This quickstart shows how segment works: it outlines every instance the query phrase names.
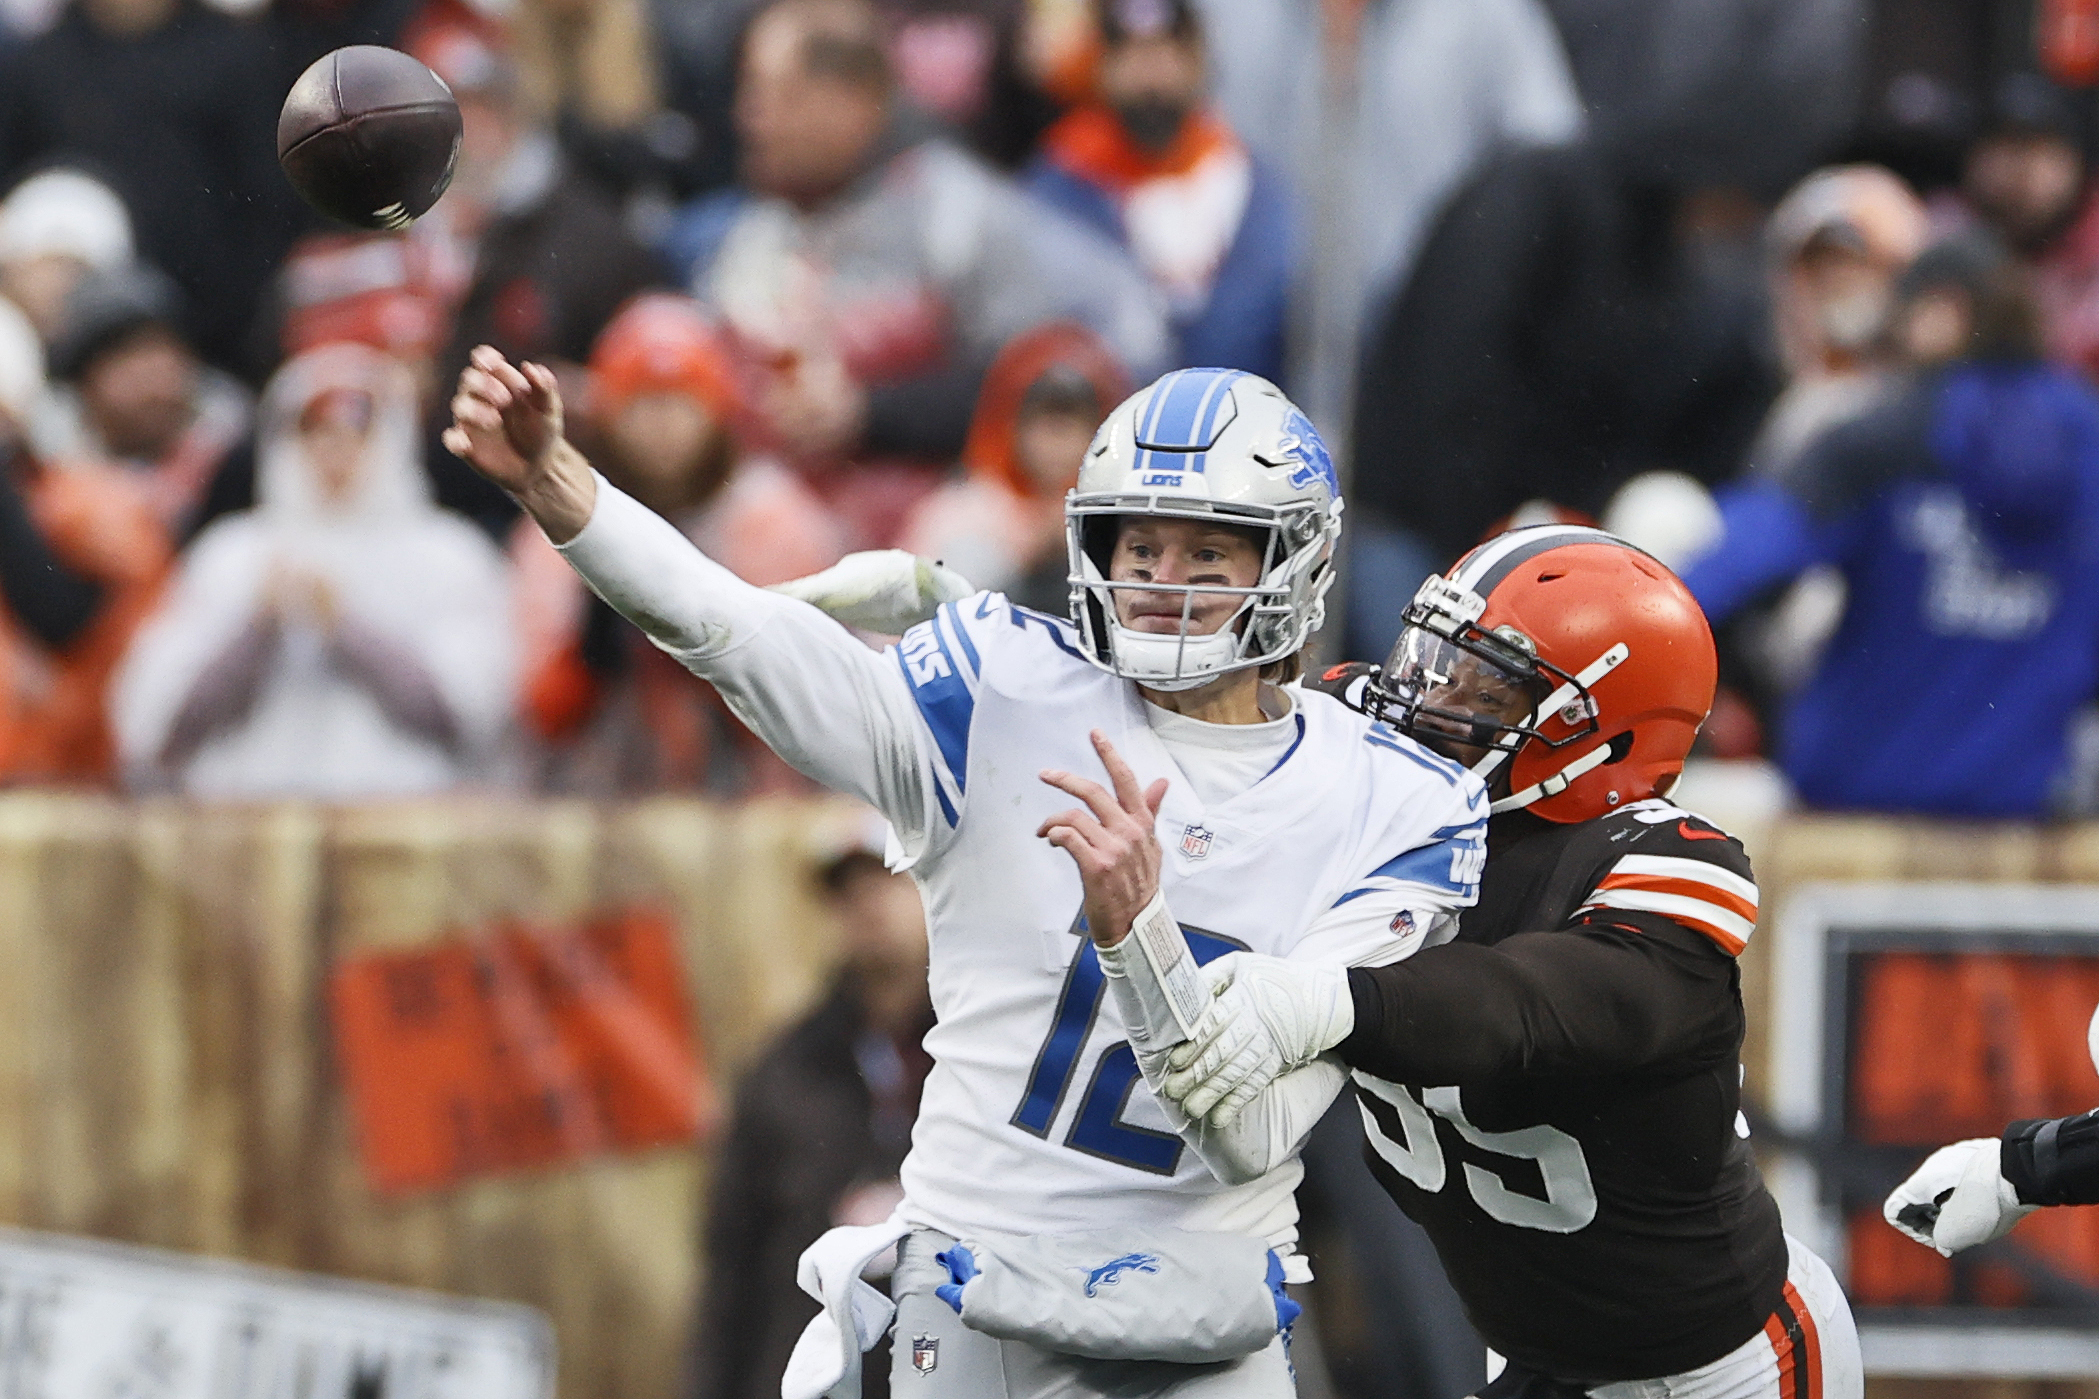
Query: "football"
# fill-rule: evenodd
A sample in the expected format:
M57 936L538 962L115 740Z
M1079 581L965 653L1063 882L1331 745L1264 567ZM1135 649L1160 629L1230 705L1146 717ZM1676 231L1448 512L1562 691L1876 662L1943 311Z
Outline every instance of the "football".
M342 222L366 229L403 229L430 209L451 182L462 136L461 114L449 88L435 73L405 53L379 46L359 45L335 49L312 64L291 87L281 110L277 132L279 161L292 185L317 210Z

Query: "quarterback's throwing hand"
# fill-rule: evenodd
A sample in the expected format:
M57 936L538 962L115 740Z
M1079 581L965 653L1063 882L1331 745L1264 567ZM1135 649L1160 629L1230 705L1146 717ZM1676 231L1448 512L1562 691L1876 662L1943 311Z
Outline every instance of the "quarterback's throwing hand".
M1203 968L1214 998L1192 1038L1173 1050L1163 1089L1191 1118L1207 1118L1212 1128L1225 1129L1278 1076L1304 1066L1349 1036L1355 1022L1346 968L1335 964L1298 962L1251 953L1232 953Z
M1078 865L1084 891L1084 912L1092 940L1106 947L1119 943L1158 891L1163 854L1155 833L1156 816L1168 786L1166 779L1155 780L1148 791L1141 788L1133 771L1099 729L1089 735L1113 784L1112 793L1098 783L1061 770L1044 770L1040 780L1082 801L1086 805L1051 817L1038 829L1038 835L1067 852Z
M1958 1142L1937 1150L1885 1200L1884 1216L1888 1223L1921 1244L1934 1248L1944 1256L2001 1237L2036 1207L2022 1203L2000 1169L2001 1144L1999 1138L1978 1138Z
M544 465L547 454L563 438L563 408L553 374L543 366L529 362L516 367L488 345L475 347L452 400L453 424L444 434L444 446L512 494L522 492Z

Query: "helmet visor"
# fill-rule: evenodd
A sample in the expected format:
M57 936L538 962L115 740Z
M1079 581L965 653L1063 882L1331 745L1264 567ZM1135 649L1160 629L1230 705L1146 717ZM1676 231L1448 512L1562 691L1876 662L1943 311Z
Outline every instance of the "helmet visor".
M1547 683L1519 648L1493 637L1494 648L1463 646L1426 628L1410 625L1401 632L1379 681L1396 706L1399 726L1417 740L1469 766L1504 734L1526 730L1536 707L1546 695Z

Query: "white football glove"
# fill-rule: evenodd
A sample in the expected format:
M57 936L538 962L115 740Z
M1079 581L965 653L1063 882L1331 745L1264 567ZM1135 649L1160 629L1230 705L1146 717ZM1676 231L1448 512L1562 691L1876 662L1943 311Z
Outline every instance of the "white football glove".
M1241 951L1224 956L1202 968L1212 999L1192 1037L1171 1052L1163 1091L1193 1118L1207 1118L1212 1128L1225 1129L1275 1078L1309 1063L1348 1036L1355 1022L1345 966L1297 962Z
M1968 1139L1938 1149L1888 1197L1884 1205L1884 1219L1904 1234L1948 1257L1958 1251L2000 1238L2036 1207L2020 1203L2013 1186L2001 1175L1999 1138Z
M899 549L853 552L821 572L774 586L772 590L811 604L846 625L886 635L900 635L932 617L940 605L970 596L977 590L960 575L939 563Z

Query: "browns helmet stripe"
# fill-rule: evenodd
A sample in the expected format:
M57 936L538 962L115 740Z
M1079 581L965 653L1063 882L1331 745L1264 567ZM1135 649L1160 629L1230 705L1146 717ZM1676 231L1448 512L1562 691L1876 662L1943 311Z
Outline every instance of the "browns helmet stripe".
M1517 567L1551 549L1577 543L1609 543L1642 552L1624 541L1601 530L1586 526L1549 524L1517 529L1480 545L1461 559L1448 575L1452 582L1484 598Z

